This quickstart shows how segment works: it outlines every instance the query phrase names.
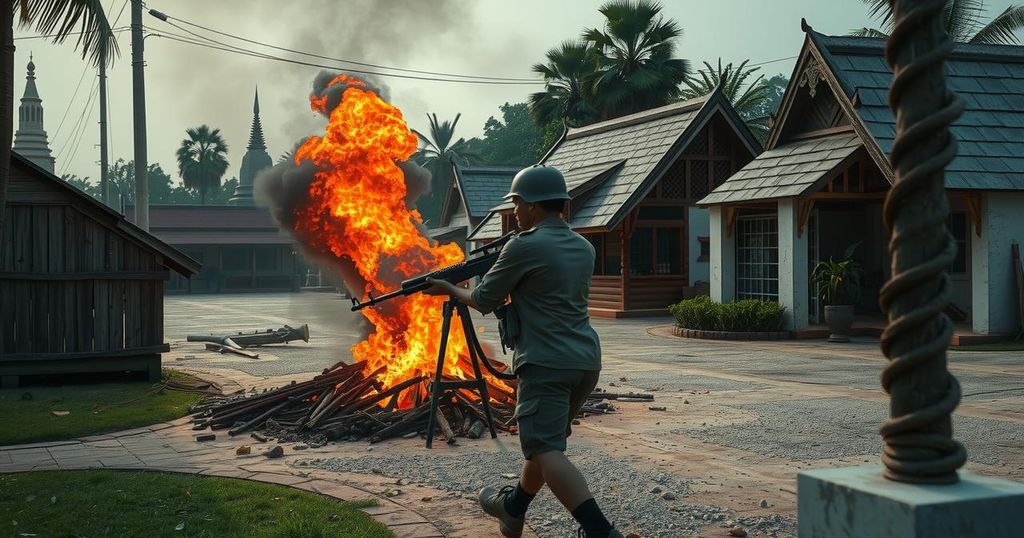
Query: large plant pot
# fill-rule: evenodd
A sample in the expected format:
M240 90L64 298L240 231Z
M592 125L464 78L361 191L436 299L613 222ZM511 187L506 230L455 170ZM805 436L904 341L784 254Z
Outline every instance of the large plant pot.
M852 326L854 318L854 305L837 305L835 306L824 306L825 319L831 333L828 339L829 342L849 342L849 336Z

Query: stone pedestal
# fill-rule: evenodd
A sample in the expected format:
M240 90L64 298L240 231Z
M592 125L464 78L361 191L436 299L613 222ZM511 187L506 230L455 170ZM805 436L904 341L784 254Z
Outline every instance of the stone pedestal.
M891 481L883 478L881 464L855 467L822 469L802 472L798 476L798 522L800 538L898 538L953 537L962 538L1024 535L1024 528L1018 518L1024 511L1024 484L983 476L960 470L960 483L953 485L914 485Z

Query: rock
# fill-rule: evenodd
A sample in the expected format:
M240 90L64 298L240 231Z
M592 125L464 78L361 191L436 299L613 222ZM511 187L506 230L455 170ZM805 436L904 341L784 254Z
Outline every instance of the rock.
M373 474L383 474L383 472L381 469L377 468L373 468L369 471Z
M302 443L298 443L292 446L293 450L304 450L309 448L310 447L306 444Z
M242 445L244 446L239 446L236 450L236 455L247 455L251 454L251 447L247 445Z
M284 449L282 445L277 445L272 448L264 452L263 455L271 459L283 457L284 453Z
M257 432L253 432L251 435L252 438L258 442L263 443L263 442L267 442L267 438L261 434Z
M518 475L513 473L505 473L500 476L505 479L509 479L509 480L518 478Z
M432 497L430 496L425 496L421 498L422 503L423 502L428 502L432 501Z
M769 501L768 503L767 499L761 499L759 505L762 508L768 508L769 506Z
M664 491L662 487L660 486L654 486L650 491L650 493L655 494L659 494L663 492Z
M580 420L576 419L575 418L572 422L572 425L579 425L581 424Z
M418 434L418 432L413 431L407 433L401 436L405 439L410 439L416 437Z
M690 404L690 402L689 401L684 399L684 402L682 403L686 404Z
M70 413L70 411L59 410L55 410L50 412L53 414L51 415L59 417L68 416Z
M180 522L175 526L174 530L176 531L180 531L184 530L185 526L185 524L184 522Z
M728 534L733 537L742 538L747 536L746 530L741 527L737 526L728 530Z
M369 452L371 452L375 449L374 448L373 446L369 446L365 449Z
M673 492L671 491L667 491L662 494L662 498L665 500L675 500L679 497Z
M411 480L407 478L400 478L397 482L398 485L402 486L407 485L411 483Z

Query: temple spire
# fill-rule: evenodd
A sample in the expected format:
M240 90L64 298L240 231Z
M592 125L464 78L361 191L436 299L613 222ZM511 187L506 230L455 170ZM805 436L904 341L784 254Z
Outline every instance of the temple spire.
M259 116L258 87L254 95L252 127L247 151L243 157L239 177L239 184L229 202L238 205L251 205L253 201L253 187L256 174L260 171L273 165L272 159L267 152Z
M12 149L32 162L53 174L55 167L55 161L48 144L47 135L43 125L43 109L35 81L35 66L33 57L30 53L30 60L27 65L26 85L18 110L19 121Z

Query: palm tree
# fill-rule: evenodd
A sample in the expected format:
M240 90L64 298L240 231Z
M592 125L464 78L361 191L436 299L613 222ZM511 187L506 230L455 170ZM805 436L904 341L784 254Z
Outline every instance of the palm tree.
M221 179L226 172L228 167L226 156L228 148L220 133L220 129L211 129L205 124L195 128L186 129L188 137L182 141L181 145L177 151L177 158L180 174L186 187L198 191L200 195L201 203L205 204L208 192L217 190L220 186Z
M682 99L690 99L709 94L722 84L722 93L732 104L734 108L745 121L750 129L758 136L766 134L770 126L767 117L758 117L753 112L764 109L764 104L770 97L770 87L764 83L762 74L747 85L747 81L760 67L747 68L748 59L735 66L731 62L723 67L720 57L716 67L704 61L705 68L698 71L697 76L688 76L684 82L685 87L681 92Z
M0 57L0 70L3 76L0 109L0 239L3 230L6 195L10 171L14 108L14 54L15 48L13 39L15 11L18 12L19 27L33 27L39 34L48 36L53 43L61 44L71 35L78 35L75 47L82 51L83 58L88 58L90 62L98 65L101 59L110 61L117 55L117 45L100 0L17 0L0 10L0 25L4 32Z
M986 23L984 0L946 0L944 8L945 29L953 41L969 43L1016 45L1021 43L1016 33L1024 28L1024 5L1010 5L1001 13ZM866 27L852 31L850 36L887 38L894 25L894 19L889 0L861 0L871 8L871 18L880 19L882 30Z
M455 128L462 114L456 114L454 121L439 121L436 114L428 114L429 127L429 137L418 131L412 130L423 144L413 158L432 173L430 194L422 198L423 202L419 205L424 221L430 224L436 224L445 197L449 191L452 179L451 163L468 164L469 160L477 156L467 148L467 141L462 137L453 143Z
M674 57L676 39L682 35L682 28L674 21L665 19L660 15L661 4L650 0L614 0L603 5L599 10L607 19L604 29L587 29L582 36L594 49L597 64L595 72L589 77L588 85L603 120L663 105L680 94L679 86L689 73L688 61Z
M592 121L598 116L589 96L585 92L584 80L594 73L596 65L596 57L590 45L583 41L565 41L558 46L546 52L547 64L538 63L531 67L533 71L543 76L545 80L545 90L531 94L529 100L531 117L536 125L542 127L553 121L563 122L571 126L580 126Z

